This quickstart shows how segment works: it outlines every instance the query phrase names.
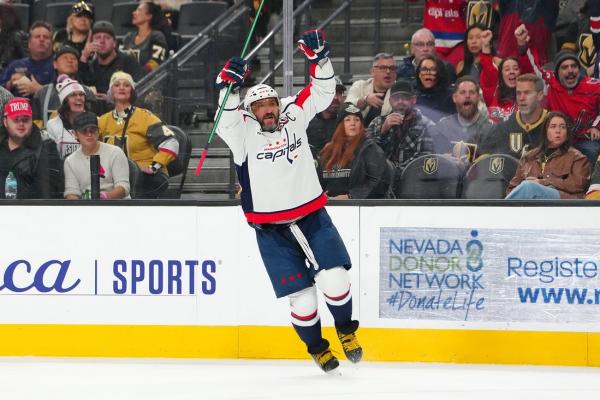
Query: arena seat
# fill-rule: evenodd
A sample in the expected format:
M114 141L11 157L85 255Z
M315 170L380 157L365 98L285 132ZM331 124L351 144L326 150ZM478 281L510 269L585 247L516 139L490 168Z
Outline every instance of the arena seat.
M24 4L14 3L12 5L14 9L21 26L22 31L27 31L29 26L29 24L30 6L28 4Z
M223 1L196 1L182 4L180 9L178 25L178 32L182 38L189 38L198 34L201 30L207 26L227 10L228 4Z
M73 4L68 2L60 2L56 3L51 3L46 5L46 12L45 21L52 25L55 31L62 29L66 27L67 19L69 17L71 9Z
M409 163L403 171L398 181L395 183L394 192L397 198L406 199L450 199L459 197L461 188L462 173L458 162L451 157L445 155L433 154L418 157Z
M191 156L192 144L191 140L187 134L179 127L172 125L167 125L176 135L179 145L178 164L173 163L169 164L167 168L169 173L169 181L179 179L177 188L173 191L169 191L171 196L176 198L180 198L182 191Z
M131 198L135 198L137 186L139 179L141 175L141 171L139 167L136 162L128 158L129 170L129 171L130 194Z
M35 0L31 8L31 22L39 21L43 21L50 22L46 20L47 11L47 7L49 4L60 3L69 3L71 7L78 0ZM66 18L65 21L60 24L64 27L66 24ZM59 29L55 27L55 30Z
M123 2L121 3L114 3L112 10L111 18L110 20L114 26L116 36L121 37L125 36L128 32L135 31L136 27L132 23L132 14L135 9L140 5L136 2Z
M463 190L462 197L466 199L503 199L506 195L506 189L514 176L519 162L517 159L509 155L501 154L495 154L491 155L485 155L472 164L468 170L463 181Z
M106 21L110 21L112 17L112 11L115 0L98 0L93 2L94 6L95 21L99 21L102 20Z

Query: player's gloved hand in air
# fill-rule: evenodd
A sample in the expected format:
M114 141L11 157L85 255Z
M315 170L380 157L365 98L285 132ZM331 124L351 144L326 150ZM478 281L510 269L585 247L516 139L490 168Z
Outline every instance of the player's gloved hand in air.
M232 57L227 62L219 74L216 80L216 88L219 90L225 87L231 83L233 84L232 89L233 91L238 90L248 75L249 71L247 61L238 57Z
M311 63L317 63L321 60L329 56L330 52L330 44L324 40L324 33L319 30L309 30L304 33L298 43L299 48L305 55Z

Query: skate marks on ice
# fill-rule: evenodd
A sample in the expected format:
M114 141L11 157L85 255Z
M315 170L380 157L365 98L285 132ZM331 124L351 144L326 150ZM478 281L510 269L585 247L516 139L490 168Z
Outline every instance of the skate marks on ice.
M38 358L0 358L0 391L2 399L31 400L35 399L88 400L229 400L233 399L290 400L376 400L434 400L501 400L564 399L576 397L597 398L600 394L600 370L596 368L579 368L445 364L378 363L365 362L355 365L343 360L340 367L341 375L334 376L323 373L312 361L264 360L197 360Z

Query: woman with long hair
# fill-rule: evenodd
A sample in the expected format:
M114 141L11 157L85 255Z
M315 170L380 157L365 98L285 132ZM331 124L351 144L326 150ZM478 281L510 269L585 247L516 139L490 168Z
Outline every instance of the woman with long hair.
M464 53L463 60L458 62L456 69L457 77L460 77L466 75L474 76L478 81L480 72L479 59L482 49L482 44L481 35L487 28L484 26L479 24L475 24L468 27L465 33L463 44Z
M330 142L325 145L320 154L319 168L321 172L321 180L324 190L331 199L343 199L356 198L360 199L389 197L392 172L381 148L373 141L366 137L362 114L359 108L350 103L346 103L342 108L338 125Z
M590 164L587 158L579 151L571 146L571 131L569 118L561 112L550 112L543 125L543 134L540 145L526 153L521 159L516 172L507 189L507 199L572 199L583 198L589 185L590 179Z
M453 114L457 111L452 98L452 91L448 82L448 76L446 68L443 62L436 55L426 55L419 61L416 72L416 80L417 102L416 106L423 114L436 123L443 117Z
M141 198L157 198L168 189L168 175L167 166L178 156L179 144L174 134L160 119L147 109L134 106L136 98L135 85L132 76L119 70L111 76L108 98L114 105L114 110L102 115L99 120L100 136L104 142L118 146L124 151L128 158L135 162L142 172L136 197Z
M136 31L128 33L123 40L122 51L131 55L148 71L152 70L162 63L168 57L168 47L166 37L162 31L164 20L162 9L157 5L148 1L140 3L138 7L132 12L132 22L136 27Z
M73 128L74 119L80 112L89 111L84 87L80 83L66 75L60 75L57 80L56 88L60 102L60 105L57 111L57 115L49 119L42 133L56 143L57 149L61 159L63 160L78 149L80 145Z
M483 97L488 109L488 115L490 120L495 123L499 123L505 121L517 110L516 95L516 86L517 78L521 73L521 69L517 58L510 56L501 60L497 67L494 61L491 47L492 33L489 29L482 33L482 52L480 56L480 64L481 68L480 79L480 85L483 93Z
M94 15L93 6L83 1L80 1L71 7L70 15L68 16L65 29L58 30L54 35L53 40L53 46L55 51L66 45L73 47L81 54L88 40L94 19Z

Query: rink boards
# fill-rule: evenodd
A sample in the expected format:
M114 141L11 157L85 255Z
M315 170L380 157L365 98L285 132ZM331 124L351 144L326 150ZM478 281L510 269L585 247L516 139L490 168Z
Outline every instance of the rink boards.
M287 299L275 300L256 246L253 231L245 223L238 206L3 206L0 261L0 355L225 358L306 358L305 350L290 326ZM331 206L327 208L343 237L354 264L351 271L355 316L361 323L360 338L368 360L531 364L600 366L600 220L600 208L570 202L568 207L444 206L393 205ZM321 314L326 336L340 352L329 314L322 302Z

